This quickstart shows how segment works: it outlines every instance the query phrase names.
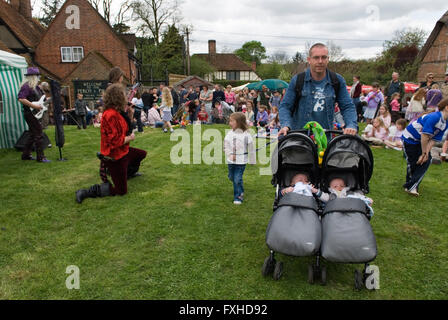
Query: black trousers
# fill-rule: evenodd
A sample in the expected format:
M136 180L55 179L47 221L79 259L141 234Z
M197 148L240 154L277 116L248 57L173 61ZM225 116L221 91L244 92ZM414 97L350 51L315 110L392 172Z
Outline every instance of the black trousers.
M38 119L35 118L32 113L25 113L24 116L25 120L29 127L30 138L25 145L23 151L22 155L22 159L27 159L31 157L31 152L33 144L35 145L36 153L36 160L41 161L44 157L43 148L42 150L43 132L42 127Z
M86 115L76 115L77 121L78 130L79 129L81 129L81 124L84 130L85 128L86 130Z
M403 145L403 149L407 162L407 166L406 183L402 186L410 190L416 189L418 192L418 188L432 161L432 157L429 152L428 159L424 164L418 165L417 162L422 153L421 147L420 143L415 145L404 142Z

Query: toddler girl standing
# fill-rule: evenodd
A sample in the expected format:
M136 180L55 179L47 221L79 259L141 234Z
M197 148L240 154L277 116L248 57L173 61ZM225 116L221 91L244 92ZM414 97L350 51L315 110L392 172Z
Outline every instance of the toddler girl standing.
M230 115L229 124L232 130L228 132L224 140L224 150L229 169L228 178L233 182L234 196L233 204L242 204L244 194L243 179L243 174L247 163L255 164L255 150L252 135L248 132L246 117L242 112L237 112Z
M163 130L166 134L167 130L167 126L169 128L171 133L174 131L171 124L172 117L172 113L171 110L173 106L173 99L170 91L168 87L164 87L162 91L162 103L160 109L162 112L162 119L164 123Z

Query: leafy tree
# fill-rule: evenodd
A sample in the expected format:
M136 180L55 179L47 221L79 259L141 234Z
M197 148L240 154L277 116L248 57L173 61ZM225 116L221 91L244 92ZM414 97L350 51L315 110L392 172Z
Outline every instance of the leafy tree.
M236 51L233 52L245 62L250 64L250 63L254 61L259 65L260 65L262 60L267 58L266 51L265 47L261 44L261 42L253 40L254 41L250 41L243 44L242 48L236 50Z
M213 73L215 70L207 61L196 56L192 56L190 60L191 67L191 74L196 75L200 76L198 77L203 77L208 74Z

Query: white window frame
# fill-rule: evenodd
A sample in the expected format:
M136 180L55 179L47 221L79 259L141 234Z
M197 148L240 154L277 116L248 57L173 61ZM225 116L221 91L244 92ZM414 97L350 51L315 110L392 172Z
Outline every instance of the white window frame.
M66 47L62 47L60 48L61 54L61 62L65 63L68 62L78 62L82 60L84 56L84 54L83 47L79 46L75 46L71 47L67 46ZM76 55L76 59L75 56L75 49L81 49L81 53ZM68 56L70 56L70 59L64 59ZM64 55L64 51L66 52Z

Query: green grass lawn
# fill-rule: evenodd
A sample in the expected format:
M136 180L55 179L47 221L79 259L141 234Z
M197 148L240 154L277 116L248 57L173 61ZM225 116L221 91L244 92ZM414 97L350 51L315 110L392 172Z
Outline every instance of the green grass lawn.
M94 153L99 149L99 130L93 127L81 132L74 127L65 127L66 143L62 153L68 162L57 162L58 152L55 147L46 150L47 157L53 161L49 164L20 160L20 153L13 150L0 150L0 298L5 299L448 299L448 278L446 271L448 252L446 188L447 164L431 166L420 188L421 197L414 198L403 192L406 162L399 151L373 148L375 163L369 196L374 199L375 215L371 221L377 239L378 255L374 263L380 270L380 289L376 291L354 291L353 270L362 266L327 263L328 286L307 284L307 265L312 259L277 255L277 260L284 261L284 274L278 282L261 276L261 267L269 252L265 242L265 231L272 213L274 189L270 183L271 176L258 174L262 165L248 166L244 175L245 201L240 207L232 204L232 184L227 178L227 165L173 165L170 160L170 149L177 144L159 129L146 129L131 145L148 150L148 156L141 168L142 176L129 181L127 196L87 199L81 205L75 202L75 190L100 182L98 172L99 162ZM80 268L80 290L66 289L66 267L74 264ZM54 142L54 127L46 132ZM214 126L223 132L226 126Z

